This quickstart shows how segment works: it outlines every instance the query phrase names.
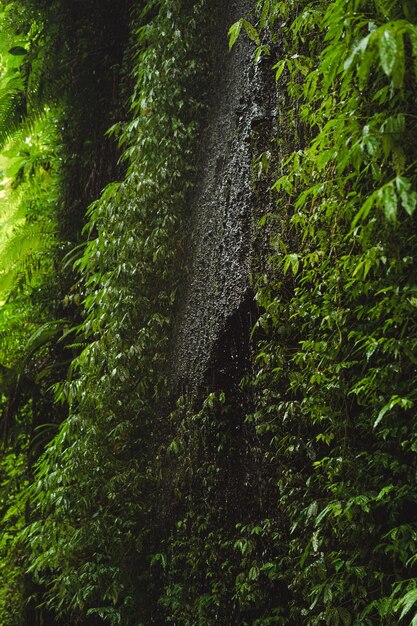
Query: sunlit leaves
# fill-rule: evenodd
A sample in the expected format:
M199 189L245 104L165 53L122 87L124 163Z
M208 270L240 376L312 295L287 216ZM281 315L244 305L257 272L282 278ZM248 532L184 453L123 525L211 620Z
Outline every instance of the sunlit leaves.
M241 19L236 22L230 27L228 32L229 36L229 50L233 47L237 40L242 29L243 23L243 19Z
M260 41L259 34L257 30L247 19L242 18L230 26L228 33L229 35L229 50L231 50L236 42L243 28L251 41L255 42L260 47Z

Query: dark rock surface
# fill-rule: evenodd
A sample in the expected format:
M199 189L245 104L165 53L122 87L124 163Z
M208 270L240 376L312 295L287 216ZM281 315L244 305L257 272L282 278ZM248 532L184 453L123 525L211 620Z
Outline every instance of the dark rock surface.
M232 332L231 321L240 319L243 326L251 324L252 297L250 279L253 251L254 194L252 183L253 144L263 132L270 137L275 111L271 86L272 73L269 65L266 79L262 64L254 67L253 58L255 45L242 33L232 52L228 52L227 32L230 25L253 8L253 0L237 0L224 4L216 19L217 40L213 41L213 74L208 115L200 136L198 182L188 208L188 228L187 239L188 271L185 275L181 301L177 312L172 363L172 373L176 387L185 387L195 392L206 382L210 371L222 366L222 346L231 344L225 334Z

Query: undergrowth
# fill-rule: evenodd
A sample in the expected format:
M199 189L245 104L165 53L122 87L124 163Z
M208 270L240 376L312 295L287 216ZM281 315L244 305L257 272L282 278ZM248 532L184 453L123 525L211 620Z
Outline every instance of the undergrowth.
M113 624L136 624L149 618L153 609L147 576L151 555L147 542L150 530L149 510L153 479L147 468L154 449L152 432L158 432L158 406L167 384L167 343L181 267L182 233L186 197L193 180L194 166L192 160L205 77L202 56L207 8L203 2L149 2L136 19L133 70L134 87L130 105L131 121L113 126L109 132L118 137L127 171L123 181L108 185L99 199L89 207L85 235L88 241L76 265L82 277L80 284L86 316L77 332L85 347L73 363L70 382L57 387L57 399L70 404L70 413L38 464L33 495L37 518L23 533L31 556L30 570L38 581L50 587L48 604L59 614L96 616Z
M263 454L276 487L277 509L285 523L282 527L270 520L274 530L270 537L279 555L274 562L276 576L285 581L290 593L289 621L306 624L407 624L416 622L415 521L416 504L415 389L416 365L415 284L417 192L414 106L417 74L417 17L414 2L337 1L329 3L262 2L268 23L279 27L285 37L287 54L275 66L279 89L285 88L294 105L294 114L288 113L288 123L293 126L295 151L280 164L281 174L274 186L278 208L261 220L273 230L269 268L258 280L257 300L263 311L257 324L260 335L254 385L258 397L256 411L248 418L261 437L270 442Z
M276 76L278 134L263 154L254 154L254 186L269 184L273 208L255 207L257 238L264 246L252 270L259 316L245 351L248 362L233 371L229 387L207 385L206 394L178 393L171 385L170 341L180 286L186 275L186 209L196 177L196 145L206 97L212 5L202 0L155 0L138 7L133 17L131 72L124 82L132 87L129 122L116 123L108 133L119 141L125 175L108 186L88 210L83 243L63 259L67 267L74 263L78 278L65 299L76 310L77 326L70 328L61 320L41 326L30 341L12 306L4 310L5 329L17 328L19 347L31 357L18 372L28 389L18 413L18 424L31 424L35 395L26 380L32 363L38 381L47 372L58 332L80 354L70 365L66 381L54 385L56 402L70 408L57 433L44 422L39 432L49 443L41 457L26 429L15 432L14 449L5 448L0 464L4 537L0 545L0 618L20 626L27 573L46 593L44 600L59 622L120 624L124 626L155 623L256 626L283 624L363 626L417 624L416 530L416 342L416 156L417 11L412 0L369 0L299 1L257 0L254 10L229 28L231 49L239 36L250 37L255 63L271 63ZM13 199L34 174L44 181L46 135L16 136L9 95L0 113L13 130L4 138L19 156L3 165L13 169ZM21 214L16 203L8 213L13 234ZM16 43L14 57L25 57L27 39ZM7 370L2 369L4 402L8 399ZM83 198L77 198L75 214L79 215ZM27 159L23 143L34 149ZM72 168L69 156L61 168ZM16 609L6 609L11 597Z

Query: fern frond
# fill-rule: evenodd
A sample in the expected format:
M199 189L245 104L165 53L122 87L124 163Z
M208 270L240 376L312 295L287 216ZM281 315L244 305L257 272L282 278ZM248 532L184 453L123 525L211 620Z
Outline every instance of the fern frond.
M29 287L33 285L34 279L50 258L50 253L55 240L53 227L48 230L43 223L32 224L30 228L26 224L16 229L14 233L0 250L0 297L6 298L13 291L22 291L25 286Z

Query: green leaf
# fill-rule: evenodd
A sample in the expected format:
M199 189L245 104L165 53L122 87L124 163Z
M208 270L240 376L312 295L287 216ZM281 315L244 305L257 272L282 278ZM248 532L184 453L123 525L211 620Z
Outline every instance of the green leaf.
M401 176L397 176L395 182L398 193L402 194L401 193L409 191L411 187L411 182L406 178Z
M16 47L12 47L9 51L9 53L15 56L22 56L27 54L27 50L24 47L20 46L14 46Z
M374 204L376 197L376 193L374 193L368 197L362 205L352 222L352 227L354 227L362 220L366 219L370 212Z
M350 55L345 61L343 67L345 71L348 71L351 67L356 59L358 55L363 55L367 48L370 37L370 35L365 36L352 50Z
M385 215L388 220L392 222L396 221L397 213L397 207L398 201L396 192L394 188L393 184L388 184L383 187L382 192L382 197Z
M260 38L258 32L252 24L245 19L243 21L243 25L247 36L259 46L260 44Z
M228 32L229 38L229 51L231 50L240 34L243 24L243 19L241 19L236 22L230 27Z
M276 80L278 81L282 74L285 68L286 64L286 60L284 59L285 60L281 60L276 64L272 68L276 70Z
M396 39L394 35L388 27L383 33L379 41L379 50L381 65L384 72L389 78L392 74L396 60L398 48Z
M285 275L288 271L290 267L291 268L294 275L296 275L298 271L299 267L299 255L295 253L290 254L286 255L284 265L284 273Z
M402 607L402 611L400 616L401 620L411 609L417 602L417 589L412 589L402 597L398 603L397 608L398 609Z
M371 132L369 127L367 124L363 129L363 133L362 148L367 150L368 154L371 156L375 156L377 152L379 144L379 139L376 135Z
M265 26L267 22L269 14L270 8L270 0L264 0L260 18L260 27L262 30Z
M385 495L392 493L392 491L395 491L395 486L391 484L389 484L381 489L379 493L375 499L377 500L375 501L380 501L384 499Z
M255 56L254 59L255 65L259 61L262 56L270 56L271 52L269 46L261 45L256 50Z
M380 411L377 418L374 423L374 429L378 425L387 413L392 410L395 406L399 406L404 409L408 409L413 406L413 402L408 398L401 397L394 395L387 404L384 405Z
M414 212L417 205L417 192L411 190L411 182L407 178L398 176L396 179L396 184L397 190L400 195L402 206L409 216L413 215Z

